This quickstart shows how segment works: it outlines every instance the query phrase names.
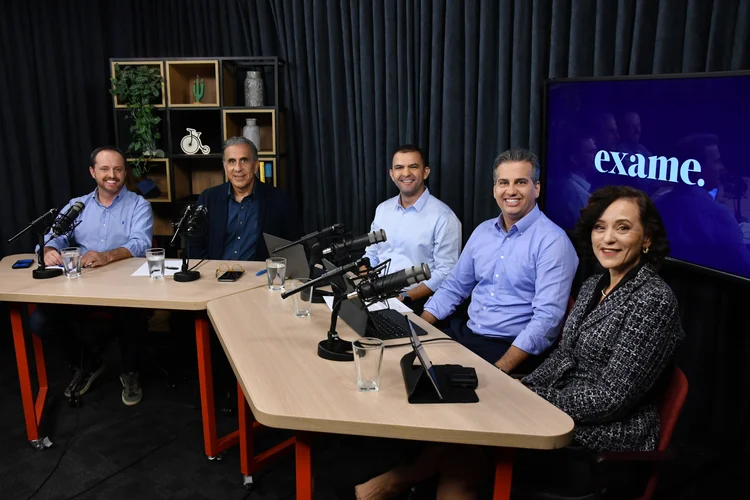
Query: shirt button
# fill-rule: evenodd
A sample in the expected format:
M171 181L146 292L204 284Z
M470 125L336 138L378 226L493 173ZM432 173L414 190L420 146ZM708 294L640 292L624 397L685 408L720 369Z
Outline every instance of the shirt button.
M104 227L106 227L106 224L103 224Z
M498 278L499 276L499 274L495 274L495 277Z
M235 254L237 254L237 251L234 251Z
M237 239L239 240L242 238L238 236Z
M504 256L501 255L500 258L503 259L504 259Z
M489 295L494 296L494 292L490 292L492 293Z
M482 325L481 324L477 324L477 327L480 328L481 328Z
M486 310L486 305L484 308L483 306L483 310Z

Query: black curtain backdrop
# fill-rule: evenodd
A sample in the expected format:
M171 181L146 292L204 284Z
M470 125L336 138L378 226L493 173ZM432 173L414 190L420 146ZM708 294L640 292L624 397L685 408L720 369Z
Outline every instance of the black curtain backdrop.
M397 0L375 1L270 0L50 1L30 0L5 4L0 28L0 133L3 140L0 168L0 228L3 255L30 250L32 239L11 247L6 240L37 215L93 188L86 166L87 155L97 145L114 142L108 78L109 57L278 56L287 63L282 73L284 100L288 112L289 176L308 232L337 221L358 232L367 230L377 204L396 193L387 172L393 148L411 141L425 148L432 171L429 189L452 207L463 222L465 240L478 223L499 213L491 194L491 172L494 156L511 146L529 147L539 152L542 145L542 83L548 77L675 73L750 69L750 0ZM723 453L747 458L750 419L748 350L748 285L668 265L663 273L679 296L687 338L679 359L691 382L690 396L675 439L709 460ZM584 275L592 268L583 262Z

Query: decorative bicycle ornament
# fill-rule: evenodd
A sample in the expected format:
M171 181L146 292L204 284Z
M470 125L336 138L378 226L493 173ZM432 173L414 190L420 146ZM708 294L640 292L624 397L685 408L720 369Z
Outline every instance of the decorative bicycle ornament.
M209 154L211 147L202 145L200 138L202 132L197 132L195 129L187 128L188 134L181 139L180 146L183 152L187 154L196 154L200 150L204 154Z

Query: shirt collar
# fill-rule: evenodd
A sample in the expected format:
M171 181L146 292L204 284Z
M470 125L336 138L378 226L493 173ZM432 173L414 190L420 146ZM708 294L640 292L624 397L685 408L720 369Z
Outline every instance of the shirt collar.
M515 227L519 233L522 233L528 229L540 218L541 212L535 203L534 209L526 215L520 220L512 225L510 229L512 231L513 227ZM496 222L496 226L501 232L505 233L505 231L502 219L502 215L501 213Z
M425 190L415 203L407 208L414 208L418 212L420 212L426 203L430 196L429 188L425 187ZM402 206L401 201L400 194L395 197L395 201L396 209L407 210Z
M233 186L231 182L227 182L228 186L227 197L233 200L235 199L232 190ZM247 197L251 197L255 195L259 179L256 177L253 183L253 187L251 193Z
M122 198L128 191L127 187L123 186L119 192L114 198L112 202L109 207L105 207L98 198L98 187L94 189L90 196L96 203L104 208L110 208Z

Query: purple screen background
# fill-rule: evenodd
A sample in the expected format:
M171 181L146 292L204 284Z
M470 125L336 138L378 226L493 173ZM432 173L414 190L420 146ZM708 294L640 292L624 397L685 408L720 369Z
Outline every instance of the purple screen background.
M750 181L750 74L713 77L594 81L561 81L547 84L547 131L545 183L542 187L546 215L565 229L573 229L589 194L603 185L629 185L645 191L655 202L665 223L673 258L744 277L750 279L750 204L747 187ZM702 172L689 174L693 183L702 178L702 186L600 172L595 165L596 153L600 150L643 155L648 166L648 156L675 157L680 164L689 159L698 160ZM600 169L613 170L614 162L600 161ZM624 160L626 170L631 162Z

